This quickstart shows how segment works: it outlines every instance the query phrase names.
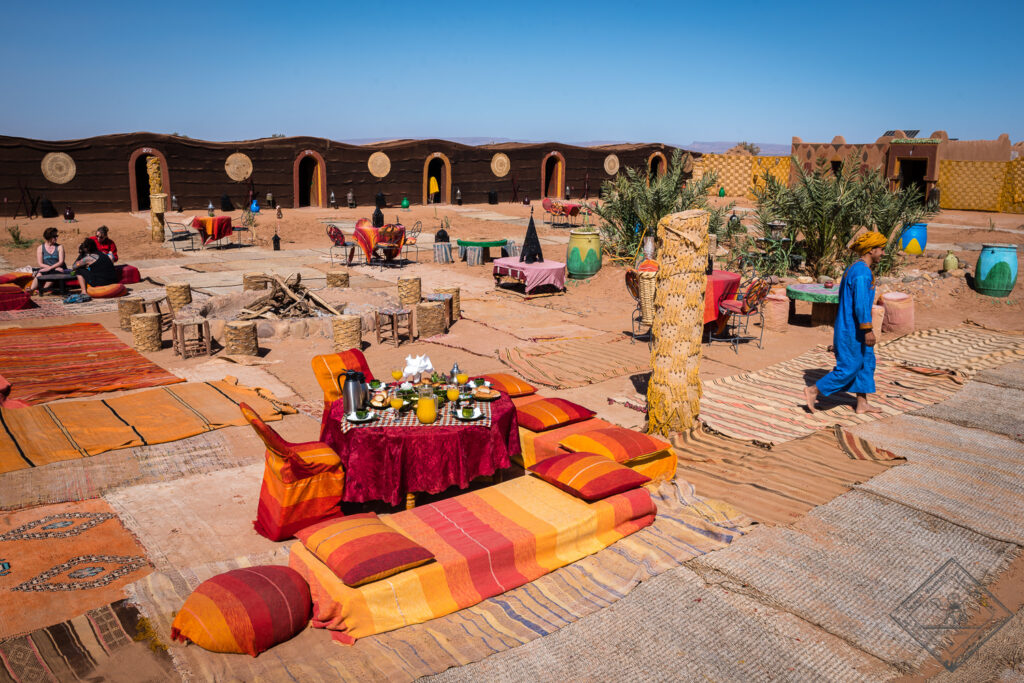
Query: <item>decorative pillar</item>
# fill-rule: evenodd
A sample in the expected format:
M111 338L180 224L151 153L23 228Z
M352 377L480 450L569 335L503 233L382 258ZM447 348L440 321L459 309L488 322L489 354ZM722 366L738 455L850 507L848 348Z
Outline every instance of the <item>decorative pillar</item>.
M165 221L164 216L166 209L166 195L162 193L163 186L160 159L155 156L149 156L146 163L149 182L151 209L151 241L163 243L165 236Z

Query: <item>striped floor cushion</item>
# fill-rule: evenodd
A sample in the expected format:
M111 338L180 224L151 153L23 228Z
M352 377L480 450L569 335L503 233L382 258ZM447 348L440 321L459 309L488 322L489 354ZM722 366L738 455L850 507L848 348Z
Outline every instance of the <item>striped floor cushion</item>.
M565 437L558 443L561 447L571 452L597 453L612 459L619 463L623 463L647 456L671 448L671 444L641 432L616 426L611 426Z
M518 424L534 432L540 432L589 419L594 416L595 412L565 399L557 398L546 398L523 405L517 407Z
M254 657L277 644L286 641L304 629L310 620L312 604L308 585L299 573L285 566L256 566L233 570L213 577L200 584L187 599L173 621L171 633L172 639L196 644L212 652L248 654Z
M490 382L492 387L507 394L512 398L520 397L532 394L536 392L536 387L515 376L505 373L495 373L491 374L483 375L482 378Z
M528 469L545 481L571 494L588 501L600 500L641 486L651 481L649 478L602 455L587 453L565 453L551 457L534 465Z

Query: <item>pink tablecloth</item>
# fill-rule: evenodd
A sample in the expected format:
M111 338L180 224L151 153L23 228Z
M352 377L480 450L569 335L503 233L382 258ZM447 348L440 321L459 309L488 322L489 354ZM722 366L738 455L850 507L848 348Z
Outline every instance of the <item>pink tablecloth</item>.
M496 259L493 263L493 274L496 279L503 276L512 277L524 282L526 294L543 285L553 285L560 290L565 290L566 267L564 263L550 260L528 264L519 261L518 255Z
M340 456L345 473L344 500L351 502L383 501L395 506L403 503L407 493L417 492L438 493L452 486L467 487L472 480L510 466L510 457L520 455L519 431L515 408L505 394L490 404L491 424L485 427L478 424L364 427L343 431L344 411L343 401L336 401L325 416L320 439L330 445Z
M208 244L233 234L233 230L230 216L202 217L198 216L193 218L191 226L203 233L203 245Z
M712 274L707 277L707 285L705 293L705 299L704 324L717 320L719 316L719 303L723 300L735 297L741 278L739 274L715 269Z

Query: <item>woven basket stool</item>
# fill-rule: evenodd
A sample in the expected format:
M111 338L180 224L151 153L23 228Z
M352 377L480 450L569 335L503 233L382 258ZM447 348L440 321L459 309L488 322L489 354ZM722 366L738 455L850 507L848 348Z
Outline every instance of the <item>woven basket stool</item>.
M252 272L243 274L243 291L254 290L264 290L268 288L268 284L263 273L255 272Z
M172 340L174 353L184 358L203 355L212 356L212 344L209 321L204 318L190 318L172 320Z
M446 243L436 243L433 245L434 251L434 263L445 264L453 263L453 261L450 243L444 242Z
M451 315L453 321L461 319L461 312L460 291L460 287L438 287L433 291L440 294L453 294Z
M225 351L226 355L238 355L257 356L259 351L256 322L251 321L231 321L226 324L224 329Z
M161 326L161 316L157 313L140 313L132 316L131 320L134 348L139 351L148 352L160 351L162 347Z
M326 283L328 287L343 288L349 287L349 272L346 270L333 270L327 272Z
M388 335L397 348L400 343L400 335L404 331L410 341L413 341L412 324L412 310L399 308L397 309L383 309L375 311L375 324L377 343L381 344Z
M399 302L403 308L420 304L422 287L420 278L400 278L397 283L398 295Z
M360 316L356 315L343 315L332 318L332 325L335 354L350 349L362 349L362 320Z
M125 331L131 331L131 316L144 312L144 298L133 296L118 299L119 327Z
M416 328L419 338L424 338L431 337L445 333L446 331L445 317L446 319L445 304L439 301L418 304L416 311Z
M448 293L435 293L425 295L424 299L428 302L440 302L443 304L444 316L444 329L446 333L454 321L453 312L453 302L454 298L452 294Z
M192 296L190 284L186 282L168 283L165 288L167 300L172 313L175 314L185 306L192 302Z

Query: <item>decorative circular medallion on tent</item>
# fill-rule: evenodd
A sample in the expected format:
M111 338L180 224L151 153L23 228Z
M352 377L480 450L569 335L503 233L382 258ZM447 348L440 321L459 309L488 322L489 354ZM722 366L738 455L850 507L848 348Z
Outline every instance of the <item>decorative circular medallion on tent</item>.
M368 164L368 168L371 174L378 178L383 178L387 176L391 169L391 163L389 158L384 152L375 152L369 157Z
M76 174L76 165L73 159L67 154L62 152L46 153L41 163L42 172L45 178L50 182L56 184L63 184L72 180Z
M503 177L509 173L511 165L509 157L506 154L498 152L492 157L491 164L492 173L497 177Z
M620 163L616 154L609 154L604 161L604 169L607 174L613 176L617 174L620 167Z
M228 156L225 165L225 169L228 176L234 181L239 182L246 180L251 176L253 169L253 165L251 160L246 154L237 152Z

